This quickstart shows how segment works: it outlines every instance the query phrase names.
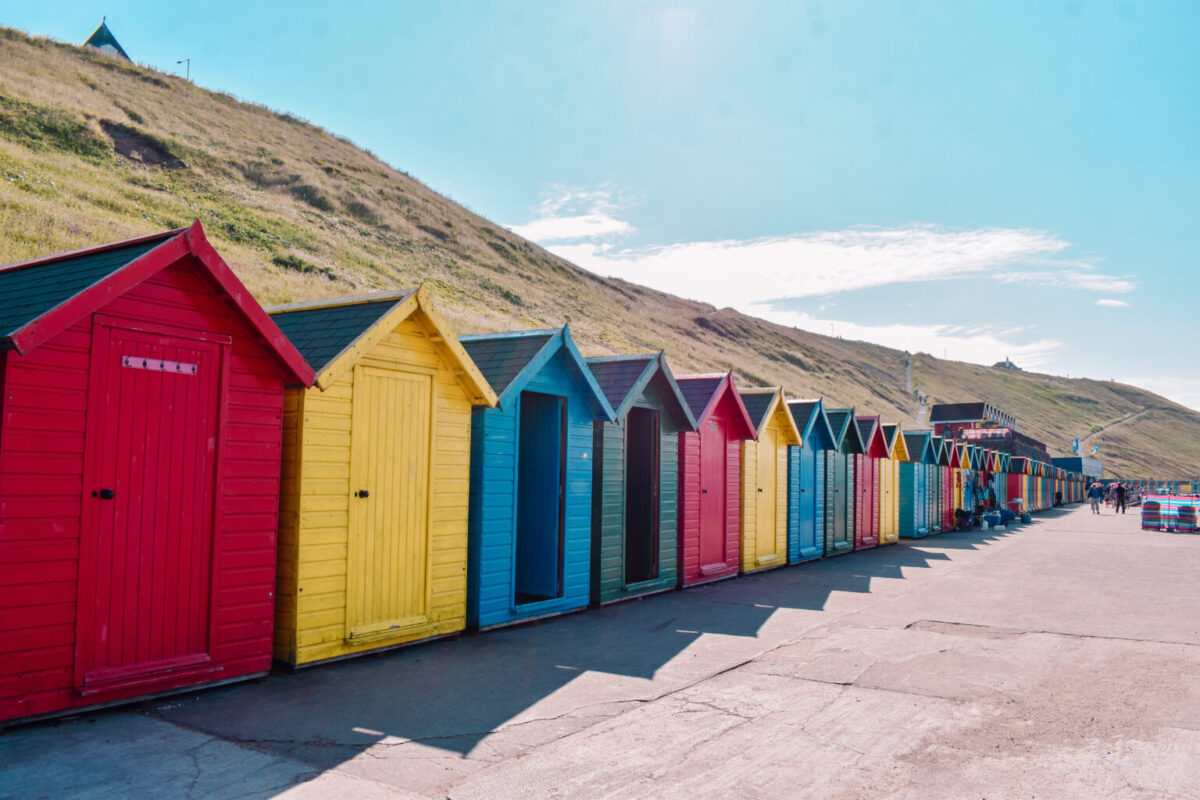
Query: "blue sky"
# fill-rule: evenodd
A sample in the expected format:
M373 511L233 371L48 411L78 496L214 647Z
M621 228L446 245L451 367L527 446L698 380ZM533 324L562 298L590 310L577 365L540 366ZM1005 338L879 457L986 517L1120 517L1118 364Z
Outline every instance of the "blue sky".
M0 22L64 40L83 41L104 12L121 43L139 61L176 71L175 60L190 56L196 82L305 117L360 144L463 204L594 270L814 330L986 363L1011 356L1018 364L1054 373L1130 380L1200 409L1200 378L1190 365L1197 342L1196 232L1200 222L1200 2L855 2L703 3L603 2L205 3L182 7L140 2L0 3Z

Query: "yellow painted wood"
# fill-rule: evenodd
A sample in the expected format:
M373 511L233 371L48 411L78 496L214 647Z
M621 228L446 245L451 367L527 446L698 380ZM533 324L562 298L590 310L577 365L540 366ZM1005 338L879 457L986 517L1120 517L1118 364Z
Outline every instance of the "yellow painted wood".
M480 376L485 393L470 385L473 363L449 356L459 344L442 322L438 327L419 299L402 320L387 314L365 349L324 388L290 389L284 419L284 495L281 502L275 657L296 666L457 632L465 628L471 405L495 395ZM352 494L363 489L369 493L365 500Z
M776 430L768 427L760 436L755 444L757 451L756 465L757 473L756 513L757 527L754 552L756 566L775 562L778 558L775 533L779 529L776 519L777 473L778 435Z
M355 368L350 478L351 489L347 562L349 594L345 617L346 639L356 641L401 629L425 624L428 567L429 449L433 413L432 380L429 375L360 365Z
M879 529L880 544L895 542L898 537L898 496L896 492L897 462L890 458L879 460L880 480Z
M787 454L789 445L800 445L801 439L780 388L771 388L742 390L742 395L772 393L774 398L759 427L757 441L742 442L742 483L743 501L741 505L742 543L742 571L748 572L784 565L787 561Z
M881 461L881 489L885 498L880 507L880 544L895 543L899 538L899 518L900 490L899 463L908 460L908 453L905 443L902 430L898 425L895 436L895 440L889 443L890 448L889 458ZM886 480L887 490L882 489Z

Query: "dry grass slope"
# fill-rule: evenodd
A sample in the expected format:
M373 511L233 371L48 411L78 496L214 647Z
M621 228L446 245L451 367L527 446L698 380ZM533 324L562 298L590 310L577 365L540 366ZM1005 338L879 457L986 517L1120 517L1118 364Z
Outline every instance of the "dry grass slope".
M180 78L0 27L0 264L186 224L197 217L231 266L263 303L275 303L427 283L461 333L569 324L587 354L666 349L677 372L735 369L743 385L779 384L798 397L818 396L911 425L917 404L904 388L904 352L807 333L589 273L480 217L350 143L295 117L196 87ZM1152 411L1101 436L1103 455L1110 473L1128 476L1188 476L1200 473L1200 415L1143 390L1127 385L1002 371L922 356L914 357L914 386L937 402L985 398L1018 415L1023 430L1066 453L1070 441L1143 409Z

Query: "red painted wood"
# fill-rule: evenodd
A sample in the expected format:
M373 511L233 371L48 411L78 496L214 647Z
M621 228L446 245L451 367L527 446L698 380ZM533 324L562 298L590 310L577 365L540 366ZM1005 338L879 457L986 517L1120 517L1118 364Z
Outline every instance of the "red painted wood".
M687 586L737 575L740 564L740 486L741 440L754 436L754 429L731 381L727 379L715 393L698 422L698 433L687 432L680 435L680 495L679 528L680 584Z
M0 352L0 421L0 720L61 711L261 672L270 666L283 383L296 377L199 258L185 255L176 265L165 265L26 352ZM150 348L144 355L182 362L219 356L207 393L176 392L167 381L184 377L112 366L112 357L132 345ZM123 481L119 497L128 502L101 515L91 494L98 477ZM206 477L205 459L185 456L202 439L211 451L212 472ZM218 492L217 474L230 477ZM242 304L254 302L239 288ZM197 564L209 564L207 580ZM106 324L92 325L97 312ZM196 332L217 336L205 342Z
M725 446L727 442L726 427L724 420L712 416L700 428L700 490L699 553L701 569L709 572L715 567L724 570L726 529L725 518L727 503L725 487L727 454Z
M160 287L153 282L143 295L130 291L171 266L194 260L218 286L225 300L232 304L257 337L273 351L272 355L285 366L291 376L306 386L311 386L315 378L313 370L236 277L208 242L198 219L189 228L158 235L165 237L163 243L102 280L18 329L10 337L16 351L23 354L30 352L100 309L116 301L124 301L134 318L151 319L170 309L169 318L177 325L192 324L203 330L211 322L187 302L163 303ZM89 249L96 252L158 237L154 236ZM60 260L66 256L60 255L42 261ZM34 268L29 266L11 265L7 268Z

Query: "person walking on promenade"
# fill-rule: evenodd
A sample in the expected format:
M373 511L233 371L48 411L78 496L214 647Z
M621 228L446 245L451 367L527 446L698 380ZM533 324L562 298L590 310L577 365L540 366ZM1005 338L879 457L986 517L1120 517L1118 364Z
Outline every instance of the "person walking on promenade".
M1114 490L1115 503L1114 506L1114 513L1120 512L1119 513L1124 514L1126 509L1126 488L1123 483L1118 483Z
M1093 483L1088 492L1088 496L1091 509L1093 514L1099 514L1099 504L1101 497L1102 491L1099 483Z

